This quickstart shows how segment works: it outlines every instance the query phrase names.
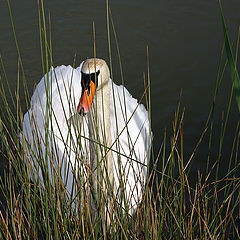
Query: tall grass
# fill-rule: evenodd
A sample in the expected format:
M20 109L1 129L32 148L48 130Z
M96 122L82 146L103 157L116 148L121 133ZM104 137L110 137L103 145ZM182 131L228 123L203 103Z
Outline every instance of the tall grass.
M57 124L59 134L57 138L52 133L52 123L57 121L52 111L51 94L51 84L56 71L50 68L55 65L52 56L51 37L48 33L43 0L38 4L39 16L39 33L43 75L45 75L46 101L46 120L44 125L45 135L41 136L37 130L29 131L35 136L31 148L28 136L23 135L20 143L19 135L23 127L23 114L19 94L24 94L27 107L31 106L28 92L26 79L16 36L9 2L9 11L19 59L19 73L17 77L17 88L12 91L9 86L3 60L0 56L2 74L0 80L1 113L0 117L1 155L7 166L5 173L1 180L0 186L6 202L4 211L0 211L0 237L4 239L213 239L240 238L239 195L239 186L240 182L239 173L239 119L235 129L231 152L228 159L229 163L228 172L224 177L219 176L220 163L232 101L234 93L239 105L239 78L237 72L237 47L235 60L232 53L231 46L223 15L222 16L224 37L223 48L220 54L216 86L211 109L198 142L189 159L184 154L184 112L181 107L182 94L176 109L171 136L170 151L168 151L166 131L158 150L152 151L145 189L141 202L132 216L125 198L117 199L111 191L110 179L102 167L98 167L98 192L95 191L91 176L95 173L89 163L82 160L81 146L89 142L90 138L76 138L82 130L81 121L77 120L73 117L72 121L80 121L73 125L69 122L68 129L70 133L65 140L61 133L61 127ZM219 141L219 151L217 159L211 159L210 153L213 146L213 132L215 107L218 94L227 64L229 63L231 76L233 80L226 117L224 118ZM192 183L190 176L190 167L204 138L209 140L209 154L206 160L207 166L206 173L198 172L197 182ZM111 50L115 43L117 50L122 81L124 85L124 78L117 36L112 15L107 0L106 4L109 59L111 76L114 80L112 68L112 59ZM69 178L70 165L61 166L48 163L58 163L59 157L56 141L60 141L64 146L64 151L62 159L70 159L74 152L76 160L75 177L71 182ZM145 99L147 108L151 117L151 99L149 54L147 48L147 72L144 76L145 86L141 100ZM100 148L104 157L111 149L99 144L98 132L101 129L96 129L96 138L93 143L96 148ZM69 100L69 112L74 116L73 107L76 103L71 100L71 92L66 85L64 91ZM72 184L72 191L67 192L65 187L69 180ZM106 214L106 204L111 206L110 215ZM22 83L24 87L24 93L19 93L19 87ZM39 121L33 118L33 125L38 127ZM228 60L224 60L224 45L225 46ZM96 44L94 40L94 57L96 57ZM113 30L114 40L109 39ZM96 120L92 118L93 129ZM98 162L99 166L103 160L103 156ZM98 159L98 150L94 150ZM111 222L106 224L108 216ZM122 189L124 197L124 180ZM60 94L60 86L56 86ZM59 170L53 167L58 166Z

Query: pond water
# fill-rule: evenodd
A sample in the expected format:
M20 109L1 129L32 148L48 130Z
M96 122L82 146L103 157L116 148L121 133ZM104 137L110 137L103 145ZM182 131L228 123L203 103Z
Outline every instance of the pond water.
M141 0L111 0L110 5L119 44L123 66L125 84L134 97L140 98L144 90L143 73L147 71L146 56L146 46L149 45L151 85L152 115L152 124L155 152L161 146L165 129L167 130L167 142L169 146L172 129L172 124L180 93L182 88L182 106L181 110L185 109L184 132L184 141L186 161L191 154L202 132L209 113L213 97L221 48L223 41L222 28L218 1L200 0L202 1L154 0L145 1ZM79 65L82 60L93 56L93 33L92 26L94 21L96 32L96 38L97 56L108 60L108 53L106 19L106 5L104 0L90 0L74 1L52 0L46 2L46 14L51 16L51 26L54 66L72 64L76 53L76 64ZM36 1L14 0L11 4L15 27L30 92L42 76L42 69L39 43L38 12ZM0 50L12 89L16 88L17 74L17 55L6 1L0 0ZM215 115L213 155L213 160L218 152L219 136L221 124L222 111L226 112L228 99L231 87L231 80L228 74L224 78L218 95ZM231 40L236 40L238 27L240 23L240 0L235 0L222 1L224 13L228 23ZM224 148L223 161L231 149L234 130L238 117L237 106L233 101ZM200 168L204 169L209 144L204 140L192 165L193 172ZM120 84L119 68L113 34L112 43L114 73L114 81Z

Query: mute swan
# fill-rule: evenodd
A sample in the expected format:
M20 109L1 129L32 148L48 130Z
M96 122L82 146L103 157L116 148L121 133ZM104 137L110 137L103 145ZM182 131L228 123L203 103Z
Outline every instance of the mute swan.
M20 135L22 144L28 146L26 161L32 169L31 178L34 174L36 179L44 185L44 176L49 176L53 185L55 180L54 173L61 177L68 193L72 191L73 186L76 182L76 176L80 175L86 180L87 165L91 167L94 188L96 192L100 189L104 189L108 194L112 193L121 205L129 208L129 213L132 214L141 200L146 180L147 170L146 166L150 155L150 134L148 114L144 106L140 104L133 98L125 87L116 85L110 78L109 68L103 59L86 59L76 70L70 66L62 66L51 69L40 81L35 90L31 99L31 105L23 120L23 131ZM43 172L41 160L46 161L45 166L48 172ZM105 179L100 187L99 173Z

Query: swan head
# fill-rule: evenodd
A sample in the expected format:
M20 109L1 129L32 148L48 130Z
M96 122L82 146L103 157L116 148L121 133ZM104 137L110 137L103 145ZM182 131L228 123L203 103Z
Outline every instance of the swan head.
M78 109L79 114L86 114L89 112L94 98L95 92L102 88L109 82L110 76L109 69L105 61L101 59L95 58L91 58L93 59L89 59L85 60L82 66L81 71L81 80L82 92L79 104L78 105Z

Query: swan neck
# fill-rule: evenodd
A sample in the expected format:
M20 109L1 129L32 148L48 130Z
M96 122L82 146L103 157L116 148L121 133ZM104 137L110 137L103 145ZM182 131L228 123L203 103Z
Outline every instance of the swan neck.
M110 84L110 80L108 80L102 89L101 88L97 94L97 117L99 124L99 139L102 144L108 148L103 148L101 153L99 153L100 161L103 157L104 158L102 162L105 164L107 172L105 172L105 176L107 174L110 181L111 185L113 184L113 160L112 151L109 151L110 146L111 148L112 143L111 132L110 111L110 91L111 87Z

